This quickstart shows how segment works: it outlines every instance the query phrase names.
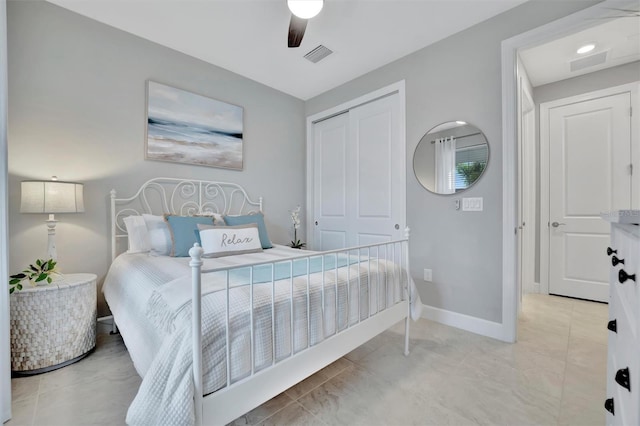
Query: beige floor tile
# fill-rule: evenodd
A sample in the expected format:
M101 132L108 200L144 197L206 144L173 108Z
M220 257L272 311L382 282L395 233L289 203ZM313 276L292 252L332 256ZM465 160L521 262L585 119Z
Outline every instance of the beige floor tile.
M295 401L284 393L282 393L246 414L245 414L229 424L235 426L246 425L255 425L266 419Z
M15 378L11 379L11 383L12 401L16 402L25 399L31 399L38 395L42 375L34 375L36 376L31 376Z
M3 424L6 426L29 426L33 424L34 417L37 400L37 394L27 398L23 398L12 402L12 419Z
M551 424L572 425L604 424L603 402L606 376L606 330L601 330L608 317L606 305L544 295L526 295L523 306L523 316L519 322L519 342L509 344L426 320L411 323L410 356L403 356L404 324L400 323L304 381L236 420L232 424L320 424L371 425L420 424L455 425L478 424L505 425ZM126 412L139 387L140 379L119 336L99 335L97 350L83 361L53 372L29 378L12 380L14 418L9 424L83 425L88 424L123 424Z
M40 425L63 425L67 426L84 425L121 425L125 423L126 412L140 384L140 378L136 375L118 378L109 378L101 375L94 381L78 386L72 385L41 393L39 397L33 424Z
M591 340L578 337L572 335L569 340L567 359L568 363L591 369L599 369L606 370L607 356L607 348L606 344L598 343Z
M297 425L322 426L326 424L323 422L298 403L294 402L276 413L272 416L263 421L260 425L265 426Z

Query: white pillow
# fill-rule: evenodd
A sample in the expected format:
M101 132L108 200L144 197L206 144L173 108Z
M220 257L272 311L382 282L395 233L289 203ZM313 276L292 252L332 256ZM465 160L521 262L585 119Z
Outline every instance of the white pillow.
M172 246L171 239L171 234L167 224L165 221L163 216L158 216L147 214L143 214L142 216L146 224L150 242L151 254L159 256L167 256L170 254Z
M123 218L123 221L125 225L128 236L128 253L141 253L150 251L151 247L148 230L144 219L141 216L134 215Z
M197 224L198 228L202 247L204 251L203 257L209 257L213 258L232 255L259 252L263 251L259 235L257 224L253 224L233 226L216 226Z

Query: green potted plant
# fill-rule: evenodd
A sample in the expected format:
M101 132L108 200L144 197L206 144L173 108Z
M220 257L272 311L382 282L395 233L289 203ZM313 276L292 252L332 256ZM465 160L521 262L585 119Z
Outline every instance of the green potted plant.
M14 275L10 275L9 287L10 294L17 290L19 291L23 289L23 281L27 280L33 285L45 285L50 284L53 280L52 275L61 275L55 270L57 262L52 259L47 260L37 259L34 264L30 264L28 268L19 273Z

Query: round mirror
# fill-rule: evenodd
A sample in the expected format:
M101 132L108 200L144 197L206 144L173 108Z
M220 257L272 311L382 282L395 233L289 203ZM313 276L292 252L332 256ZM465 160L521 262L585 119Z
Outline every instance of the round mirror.
M433 128L423 136L415 150L413 164L414 172L417 179L425 189L438 194L453 194L465 190L474 184L482 175L487 167L489 156L489 147L485 136L478 128L463 121L453 121L440 124Z

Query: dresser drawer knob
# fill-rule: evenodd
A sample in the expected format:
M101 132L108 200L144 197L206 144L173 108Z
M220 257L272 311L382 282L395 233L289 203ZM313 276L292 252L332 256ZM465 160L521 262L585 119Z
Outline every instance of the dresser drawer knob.
M620 259L614 255L611 260L611 262L614 267L618 265L619 264L625 264L625 263L624 259Z
M617 320L615 319L610 321L609 321L607 326L608 330L613 331L611 332L617 333Z
M610 247L608 247L607 250L607 255L610 256L615 253L617 253L617 250L614 250Z
M621 386L626 389L630 392L630 386L629 367L618 370L615 377L615 381Z
M612 398L610 398L606 400L604 405L605 409L613 415L615 415L614 403L614 399Z
M625 281L629 280L636 281L636 274L629 274L623 269L621 269L618 275L619 281L622 285Z

